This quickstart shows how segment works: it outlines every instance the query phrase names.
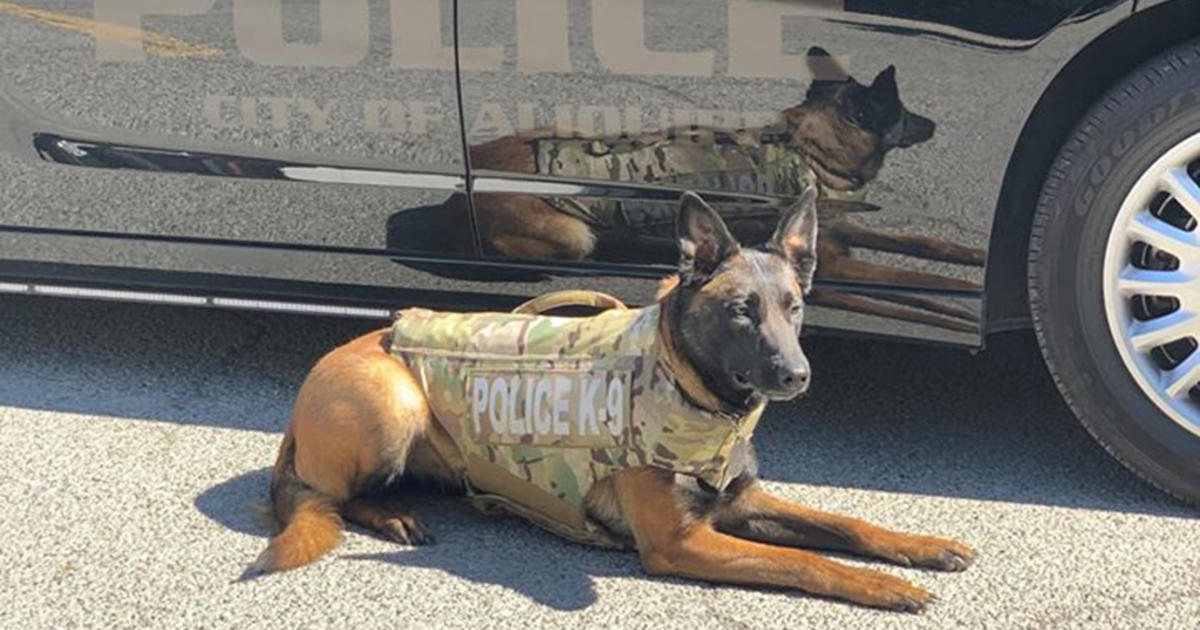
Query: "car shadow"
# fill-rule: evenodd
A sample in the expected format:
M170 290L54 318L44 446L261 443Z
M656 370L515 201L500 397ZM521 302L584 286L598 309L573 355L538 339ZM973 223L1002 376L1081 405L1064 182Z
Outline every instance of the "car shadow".
M962 350L887 342L816 337L804 340L816 376L811 392L801 400L771 405L755 435L762 477L770 480L929 495L1193 517L1195 512L1135 479L1097 445L1067 410L1048 375L1031 333L1017 332L991 337L987 350L975 357ZM6 295L0 302L0 324L13 342L0 345L0 406L269 432L281 431L289 416L292 400L309 367L327 350L383 323L376 321L65 300ZM207 514L221 512L223 496L257 486L259 496L266 496L266 479L239 482L204 499Z
M0 325L15 342L0 345L0 405L32 409L260 431L281 431L288 419L292 399L309 368L324 352L360 334L387 324L382 321L180 307L155 304L115 303L27 296L4 295L0 301Z
M808 397L771 407L755 436L762 478L801 483L999 501L1194 517L1196 512L1137 479L1091 438L1063 401L1044 364L1032 330L990 336L987 349L976 356L957 349L855 339L814 338L804 344L816 374Z

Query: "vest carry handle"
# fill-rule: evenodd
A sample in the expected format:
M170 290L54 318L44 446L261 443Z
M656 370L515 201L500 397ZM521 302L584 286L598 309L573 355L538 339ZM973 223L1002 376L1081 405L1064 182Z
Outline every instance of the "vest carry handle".
M557 308L570 306L591 307L602 309L628 310L628 306L616 297L600 292L585 290L564 290L544 294L526 301L512 310L513 314L541 314Z

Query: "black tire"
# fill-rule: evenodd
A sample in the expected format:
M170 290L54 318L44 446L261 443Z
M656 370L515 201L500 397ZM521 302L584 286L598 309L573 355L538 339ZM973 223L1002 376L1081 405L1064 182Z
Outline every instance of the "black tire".
M1110 333L1105 316L1102 291L1103 260L1107 238L1121 204L1139 176L1170 148L1200 130L1200 40L1173 48L1133 71L1104 95L1067 138L1045 181L1034 217L1029 253L1028 281L1033 322L1048 368L1067 402L1084 426L1111 454L1145 480L1187 502L1200 506L1200 436L1182 427L1154 404L1127 370Z

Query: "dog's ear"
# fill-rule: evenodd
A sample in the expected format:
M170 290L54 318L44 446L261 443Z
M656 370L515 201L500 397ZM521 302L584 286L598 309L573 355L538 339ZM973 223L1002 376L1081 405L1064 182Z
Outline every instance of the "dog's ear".
M809 71L813 79L813 83L824 82L844 82L850 78L849 74L834 57L821 47L814 46L807 50L806 60Z
M739 251L740 247L717 212L695 193L688 191L681 198L676 228L680 243L680 276L685 284L692 284L705 279L725 260Z
M815 187L809 187L797 202L784 211L774 234L768 243L767 249L776 253L792 264L796 271L803 291L807 294L811 288L816 266L817 212Z
M880 96L898 96L898 90L895 78L896 69L894 65L889 65L875 77L870 87L870 90Z

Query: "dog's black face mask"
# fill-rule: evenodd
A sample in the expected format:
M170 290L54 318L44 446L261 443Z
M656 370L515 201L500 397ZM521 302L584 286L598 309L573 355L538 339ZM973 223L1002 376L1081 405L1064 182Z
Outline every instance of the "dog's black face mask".
M880 72L869 85L863 85L849 75L832 56L823 49L815 47L808 51L807 63L814 78L801 105L784 112L793 130L793 141L813 162L825 185L841 190L858 188L875 177L887 152L894 148L904 148L929 140L937 127L934 122L907 109L901 101L895 77L895 66L889 66Z
M878 73L869 86L864 86L844 71L823 48L813 47L808 51L810 67L816 75L806 96L806 101L822 101L834 103L840 115L847 121L880 137L883 150L898 147L903 148L931 139L936 126L932 120L909 111L901 102L895 78L896 70L893 64ZM829 78L841 75L844 79Z
M904 148L931 138L935 128L933 121L908 111L900 101L895 79L895 66L889 66L878 74L870 86L864 87L851 80L851 85L846 86L841 108L842 114L854 123L879 135L883 150L899 147Z
M688 192L682 200L678 222L682 252L680 289L669 312L673 340L704 380L711 391L730 404L744 404L761 395L774 400L791 399L807 390L811 369L798 341L806 292L815 271L816 216L815 191L809 190L799 202L784 212L774 235L761 250L743 250L730 234L719 215L697 196Z

